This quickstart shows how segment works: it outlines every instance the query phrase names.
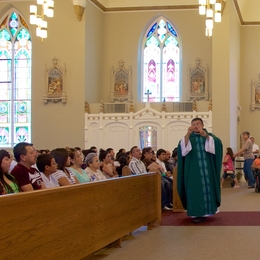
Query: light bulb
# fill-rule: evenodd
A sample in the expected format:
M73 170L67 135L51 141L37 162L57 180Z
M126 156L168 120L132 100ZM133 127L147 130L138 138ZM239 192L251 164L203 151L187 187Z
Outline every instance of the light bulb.
M47 21L42 21L41 26L41 38L47 38Z
M221 3L216 3L215 6L215 11L217 11L221 12L221 7L222 9Z
M213 19L206 19L206 27L209 29L213 29Z
M199 4L202 5L206 5L206 0L199 0Z
M37 6L33 5L30 5L30 23L32 24L36 24L37 16Z
M206 7L204 6L199 6L199 14L201 15L205 15L206 13Z
M220 12L216 12L215 15L215 22L221 22L221 13Z
M211 9L207 9L206 12L206 17L209 18L213 18L213 10Z

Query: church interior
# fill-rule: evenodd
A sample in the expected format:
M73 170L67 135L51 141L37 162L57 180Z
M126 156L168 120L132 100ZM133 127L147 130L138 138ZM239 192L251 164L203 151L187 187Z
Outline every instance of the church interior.
M36 0L0 0L0 24L2 24L7 14L12 10L20 14L28 26L31 39L31 141L37 149L51 149L68 146L89 149L92 145L101 148L112 147L116 150L123 147L128 150L135 145L140 145L140 129L146 125L157 129L157 148L173 150L186 132L192 118L196 116L204 118L206 128L222 140L223 148L230 147L237 152L241 147L241 133L248 130L256 143L260 143L260 125L257 124L260 111L260 66L258 67L260 55L260 0L219 0L224 6L221 23L214 22L212 36L205 36L205 16L199 15L199 0L55 0L54 17L48 19L48 37L43 39L36 36L36 26L30 23L30 5L36 5ZM93 255L83 258L87 260L103 259L107 260L120 259L156 260L161 259L242 259L247 258L258 259L257 250L258 225L203 226L203 224L196 226L160 226L148 231L143 227L123 238L123 248L106 248ZM188 113L176 112L172 108L172 101L149 102L149 89L144 89L142 78L143 46L144 38L151 27L159 18L169 21L178 35L179 57L179 102L190 102L192 108ZM258 212L258 193L247 189L245 180L241 178L241 189L233 190L228 183L222 188L222 205L219 212ZM205 85L201 93L197 90L192 94L192 72L199 66L205 73ZM111 112L107 117L103 107L114 102L127 103L126 114ZM129 92L125 92L125 85L115 81L116 72L126 71ZM50 72L56 71L62 75L62 87L49 77ZM55 90L59 94L57 99L53 94ZM77 259L72 255L67 259Z
M162 16L168 19L180 35L181 56L180 83L180 101L187 101L188 81L188 72L189 66L194 66L196 59L200 59L203 67L208 66L208 94L213 103L212 130L223 142L224 146L230 146L235 150L240 147L240 133L247 130L254 136L257 144L259 128L255 121L259 112L257 104L252 98L253 86L258 80L259 70L257 66L259 54L258 46L259 36L259 26L258 1L252 1L249 5L244 0L226 1L221 23L214 23L213 34L211 38L205 37L205 16L198 15L198 4L196 0L178 1L151 1L147 2L111 1L87 1L80 22L75 14L72 1L55 1L55 13L53 18L48 18L48 37L42 41L36 34L36 26L29 23L30 7L35 1L15 0L17 1L0 1L1 17L11 8L16 8L23 16L29 26L32 40L32 76L31 139L37 148L41 149L58 147L65 145L83 147L85 139L84 103L94 104L102 102L110 104L111 76L111 67L118 68L119 61L123 60L127 69L131 65L132 75L132 100L135 107L141 103L140 96L140 56L141 42L145 32L156 18ZM58 59L58 65L66 69L66 90L67 102L44 102L44 97L46 86L46 68L52 68L54 58ZM256 103L256 108L252 110L252 103Z

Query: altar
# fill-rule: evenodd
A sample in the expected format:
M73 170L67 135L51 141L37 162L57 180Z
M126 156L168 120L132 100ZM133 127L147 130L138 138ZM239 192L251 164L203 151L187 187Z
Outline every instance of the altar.
M99 112L91 113L91 109L86 109L85 118L85 149L89 149L91 146L95 146L99 149L101 148L105 149L110 147L117 151L121 148L128 150L133 146L137 145L141 148L151 146L155 151L162 148L172 151L177 146L179 141L186 133L192 119L196 117L202 118L205 127L210 132L212 132L212 105L211 101L207 112L198 112L195 104L190 111L186 112L180 111L168 111L165 102L160 109L154 108L155 104L148 102L144 103L142 108L136 107L136 113L132 103L128 103L127 110L122 113L107 113L104 108L106 104L100 104ZM173 104L173 103L167 105L169 106Z

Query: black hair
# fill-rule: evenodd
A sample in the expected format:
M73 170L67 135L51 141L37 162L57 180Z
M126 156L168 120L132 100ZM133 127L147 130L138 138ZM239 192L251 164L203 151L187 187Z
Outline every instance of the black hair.
M29 146L33 146L33 144L32 143L22 142L20 143L18 143L15 147L14 145L13 152L14 156L17 162L20 162L21 158L19 157L22 155L26 155L27 152L26 147Z
M139 147L137 146L133 146L130 150L131 156L132 154L134 149Z
M2 194L4 190L2 189L4 189L9 193L14 193L14 191L8 183L4 180L4 176L8 179L13 182L19 187L19 186L15 178L11 175L6 172L3 172L3 169L0 167L0 184L3 184L1 185L0 186L0 194ZM1 151L0 149L0 165L2 164L2 159L3 161L4 157L8 157L10 160L10 155L7 151L2 149Z
M101 150L100 149L99 159L101 163L106 157L108 153L109 155L110 153L110 152L106 150L107 151Z
M158 149L160 150L157 150L156 155L157 159L159 155L160 156L162 153L166 153L166 150L162 149Z
M36 163L37 167L39 170L39 171L44 173L45 167L46 165L51 166L51 161L53 157L51 154L42 154L37 157L37 161Z
M202 119L197 117L195 118L193 118L191 122L191 123L195 121L199 121L203 124L204 124Z
M172 151L172 158L176 157L178 154L178 148L177 147L173 149L175 150Z
M52 149L51 154L55 160L57 164L57 168L60 170L64 171L65 169L66 162L69 156L69 153L67 149L63 148L57 148L53 150Z

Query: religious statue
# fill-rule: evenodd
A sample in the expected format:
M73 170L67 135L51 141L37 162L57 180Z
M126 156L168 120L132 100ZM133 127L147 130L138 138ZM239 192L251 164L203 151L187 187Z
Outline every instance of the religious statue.
M127 83L126 85L125 81L121 81L115 84L115 94L127 94L128 90Z
M105 103L101 102L100 109L99 108L99 113L104 113L104 104Z
M132 101L130 103L129 109L129 113L132 112L134 112L134 107Z
M209 108L208 106L208 111L212 111L213 108L212 99L210 99Z
M89 106L89 105L88 101L85 101L85 113L90 113Z
M195 98L193 101L192 107L192 111L197 111L197 102Z
M258 91L260 90L256 91L255 97L255 101L258 103L260 103L260 91Z
M162 107L162 112L167 112L166 109L166 104L164 100Z
M61 80L63 80L59 77L60 78L54 77L49 77L48 93L49 94L61 94L62 92L62 85Z

